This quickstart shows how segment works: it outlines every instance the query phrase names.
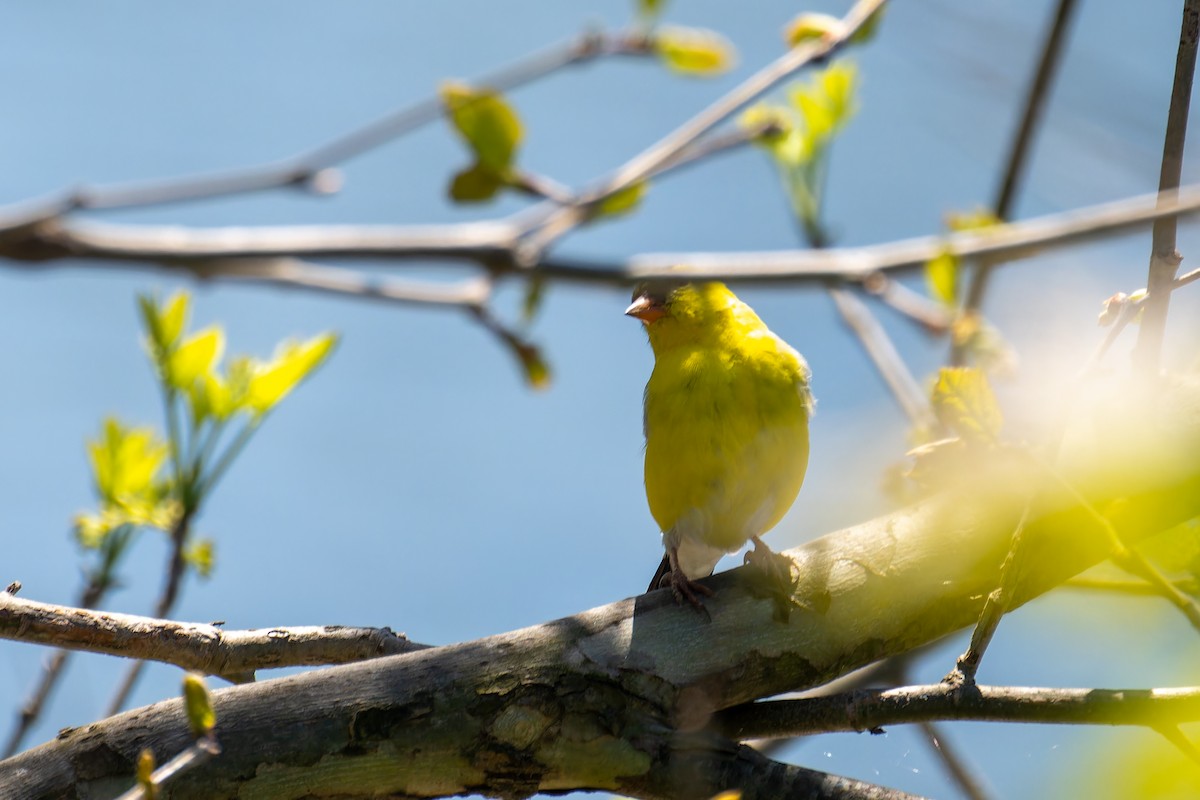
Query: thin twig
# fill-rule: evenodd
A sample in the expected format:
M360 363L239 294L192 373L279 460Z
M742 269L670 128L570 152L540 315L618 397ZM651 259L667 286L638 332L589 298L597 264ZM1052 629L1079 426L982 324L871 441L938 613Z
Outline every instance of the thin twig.
M153 772L150 778L151 783L156 789L160 789L171 780L201 765L222 752L220 746L214 737L209 736L199 739L179 754ZM142 786L137 786L120 795L116 800L148 800Z
M27 228L78 210L98 210L169 204L294 186L323 194L337 192L342 179L333 167L443 117L444 103L435 96L391 113L300 154L274 163L190 177L93 187L82 186L51 197L0 208L0 233ZM475 83L506 92L566 68L606 56L645 56L653 51L645 36L635 31L613 33L591 31L525 57L512 64L478 78Z
M924 739L956 785L969 800L987 800L990 794L981 781L975 774L975 770L966 762L965 758L952 743L948 736L934 722L926 721L919 724Z
M1135 352L1137 364L1144 375L1157 375L1159 366L1171 290L1181 258L1176 249L1177 218L1165 217L1156 221L1153 229L1146 302ZM1179 186L1183 162L1188 114L1200 35L1200 0L1185 0L1174 77L1165 133L1159 183L1159 193L1169 192Z
M174 271L189 271L204 280L221 279L329 294L349 296L392 303L426 306L475 306L485 304L491 295L492 283L489 278L477 277L453 283L423 283L383 278L344 268L324 266L290 258L269 259L228 259L173 265L165 268Z
M929 333L942 334L949 331L953 322L953 315L944 305L914 290L882 273L875 273L864 280L862 285L865 290L905 317L918 323Z
M1127 546L1123 538L1111 521L1094 507L1071 482L1064 477L1051 465L1031 456L1030 461L1058 484L1101 529L1109 540L1112 551L1112 560L1119 567L1143 579L1180 610L1195 629L1200 633L1200 602L1180 590L1140 552Z
M937 421L920 387L908 369L881 325L862 301L846 288L839 285L829 285L827 289L846 325L856 336L895 398L913 425L926 429L937 427Z
M1178 277L1172 286L1176 289L1189 284L1197 280L1200 280L1200 268L1192 270Z
M1200 750L1183 733L1176 725L1153 726L1155 730L1182 753L1196 764L1200 766Z
M966 651L958 657L954 669L942 681L949 686L973 686L982 659L1003 616L1009 609L1014 591L1017 585L1024 555L1024 532L1030 518L1033 500L1025 504L1022 514L1014 528L1008 551L1000 569L1000 577L997 588L988 595L980 612L979 618L974 628Z
M1117 580L1098 578L1076 577L1065 582L1062 588L1083 591L1098 592L1138 597L1148 597L1161 598L1161 590L1144 581ZM1171 583L1178 591L1192 595L1200 594L1200 581L1193 579L1176 580Z
M526 266L536 263L551 244L589 218L589 209L614 194L650 176L743 107L805 66L824 59L845 45L868 19L883 6L886 0L859 0L846 15L836 35L810 41L790 49L786 53L757 72L657 142L648 147L618 168L592 188L582 192L575 203L549 212L528 234L518 254L518 261Z
M717 712L713 720L714 727L723 734L737 739L790 737L822 733L871 731L890 725L940 721L980 721L1058 724L1133 725L1152 727L1200 720L1200 687L1141 689L1073 689L990 686L957 686L942 683L886 689L863 689L841 694L744 704Z
M44 603L0 593L0 638L129 658L152 660L240 682L251 678L258 669L341 664L429 648L389 629L336 626L285 627L250 630L224 630L217 625L182 622Z
M198 509L194 506L188 505L186 499L184 510L169 532L170 548L168 556L164 586L155 606L153 617L164 619L170 615L178 598L187 569L185 557L185 548L188 542L192 519ZM140 677L146 662L139 660L130 666L109 705L105 716L113 716L123 708ZM167 408L174 409L175 405L169 399ZM182 472L177 472L178 477L182 478Z
M1043 44L1037 66L1027 91L1020 120L1010 146L993 210L997 218L1006 221L1010 219L1017 192L1023 177L1035 131L1042 114L1050 85L1057 70L1065 38L1076 4L1075 0L1059 0L1055 15ZM981 307L989 276L995 264L990 259L981 259L972 272L964 300L963 314L976 313ZM964 351L961 345L956 343L952 349L951 364L961 363Z

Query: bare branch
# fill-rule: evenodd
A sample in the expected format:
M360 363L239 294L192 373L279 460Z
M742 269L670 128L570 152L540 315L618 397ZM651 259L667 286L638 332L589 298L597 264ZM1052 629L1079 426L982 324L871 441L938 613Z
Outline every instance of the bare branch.
M1161 598L1162 594L1160 589L1144 581L1120 580L1080 577L1076 577L1064 583L1063 588L1081 591L1099 592L1124 595L1134 597L1150 597ZM1193 595L1200 594L1200 582L1193 578L1173 581L1173 585L1178 591Z
M1177 218L1168 215L1156 221L1153 230L1146 303L1136 347L1137 363L1145 374L1157 376L1171 290L1181 258L1176 249ZM1180 183L1191 94L1200 37L1200 0L1187 0L1184 4L1172 92L1168 111L1159 184L1160 194L1175 189Z
M829 285L828 291L845 323L857 337L895 398L913 425L929 429L937 427L937 421L923 393L881 325L870 312L866 305L849 290L839 285Z
M203 737L153 772L150 779L152 784L156 789L200 766L221 752L220 746L214 737ZM148 799L142 787L136 786L118 797L117 800L153 800L153 795Z
M842 21L837 34L807 42L789 50L660 140L639 153L592 188L581 193L579 199L571 205L550 212L522 244L519 261L531 266L553 242L589 218L589 208L618 192L650 176L739 110L805 66L822 60L843 47L870 17L882 7L887 0L859 0Z
M975 774L975 770L967 761L945 732L933 722L926 721L919 724L923 737L950 777L969 800L986 800L990 796L981 777Z
M290 258L268 259L222 259L172 265L167 269L187 271L204 280L221 279L329 294L350 296L393 303L426 306L471 307L484 305L490 297L493 282L486 278L473 278L454 283L424 283L382 278L343 268L324 266Z
M887 725L942 721L976 721L1057 724L1132 725L1152 727L1200 720L1200 687L1141 689L1067 689L991 686L953 686L943 683L881 690L864 689L841 694L744 704L721 711L714 718L715 729L734 739L791 737L821 733L875 731Z
M318 626L226 631L212 624L188 623L48 604L0 593L0 638L131 658L157 661L235 681L251 680L255 670L293 666L312 666L345 663L428 648L386 628L363 628L336 626Z
M1179 288L1200 279L1200 269L1194 269L1178 277L1174 283L1174 288Z

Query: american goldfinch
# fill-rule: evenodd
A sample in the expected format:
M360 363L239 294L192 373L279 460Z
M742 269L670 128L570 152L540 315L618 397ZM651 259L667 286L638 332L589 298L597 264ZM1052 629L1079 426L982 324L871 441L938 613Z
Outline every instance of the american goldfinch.
M738 550L749 541L755 545L754 560L774 558L759 537L778 523L796 499L805 475L809 453L809 420L815 403L809 389L810 370L800 354L776 335L721 282L669 286L639 285L625 314L643 321L656 362L644 395L645 483L650 512L662 531L665 556L650 590L669 580L678 601L701 607L697 594L711 595L711 590L692 581L709 576L722 554Z

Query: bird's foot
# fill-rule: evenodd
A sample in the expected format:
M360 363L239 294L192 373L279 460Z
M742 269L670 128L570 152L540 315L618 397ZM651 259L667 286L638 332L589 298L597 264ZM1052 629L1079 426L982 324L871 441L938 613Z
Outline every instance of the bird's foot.
M794 596L798 581L793 572L795 564L791 558L774 552L757 537L753 537L754 549L745 554L744 563L753 567L761 574L767 593L776 601L776 616L786 621L793 606L804 610L805 606L797 601Z
M687 578L681 570L676 569L666 574L662 580L662 585L669 585L678 604L682 605L685 601L698 611L705 611L704 603L699 596L710 597L715 595L714 590L704 585Z

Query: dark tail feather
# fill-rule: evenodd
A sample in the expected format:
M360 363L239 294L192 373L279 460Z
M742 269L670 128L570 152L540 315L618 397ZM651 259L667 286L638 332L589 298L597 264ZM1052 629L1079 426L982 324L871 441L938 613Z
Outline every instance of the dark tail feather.
M669 559L665 553L664 556L646 592L653 591L659 588L662 580L670 571L670 564Z

